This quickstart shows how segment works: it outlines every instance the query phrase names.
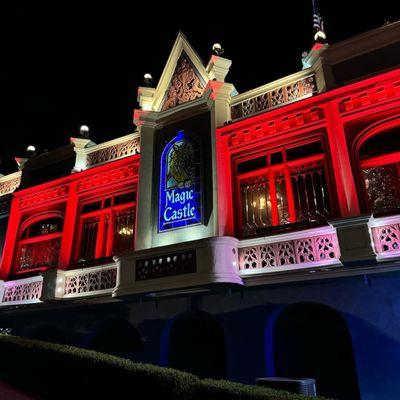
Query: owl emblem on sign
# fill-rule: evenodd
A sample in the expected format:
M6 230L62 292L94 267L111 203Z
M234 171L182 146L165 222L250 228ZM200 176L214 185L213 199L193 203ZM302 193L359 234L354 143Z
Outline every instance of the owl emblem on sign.
M177 142L171 147L168 157L167 188L178 187L190 187L194 182L195 177L194 156L194 152L192 144L184 139Z

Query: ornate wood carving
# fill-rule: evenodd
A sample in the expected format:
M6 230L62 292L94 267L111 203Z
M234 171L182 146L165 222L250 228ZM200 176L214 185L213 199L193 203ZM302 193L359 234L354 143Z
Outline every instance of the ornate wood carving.
M318 236L307 237L290 241L258 245L239 249L239 270L256 269L264 269L268 270L275 267L278 271L280 267L285 267L295 265L299 265L300 269L302 264L307 264L315 262L334 260L339 258L340 252L337 242L337 238L335 234L327 234Z
M173 75L162 107L162 111L169 109L176 106L198 98L202 96L204 92L204 85L201 80L186 54L183 52L177 63L175 71Z
M132 139L125 142L114 145L88 154L87 159L87 167L91 167L96 165L101 164L118 159L140 153L140 137Z
M69 192L69 185L60 185L43 190L32 194L28 194L23 197L19 200L19 209L23 208L38 204L41 204L48 201L52 201L62 197L66 197Z
M89 176L83 179L77 181L77 191L79 192L90 189L94 187L98 187L102 186L116 182L121 181L121 182L127 179L131 179L138 176L138 164L131 164L118 168L114 168L109 170L105 172L97 173Z
M291 102L300 100L304 98L312 95L317 92L316 80L314 75L310 76L261 94L255 97L250 98L232 106L231 109L232 120L247 117L262 111L279 107Z

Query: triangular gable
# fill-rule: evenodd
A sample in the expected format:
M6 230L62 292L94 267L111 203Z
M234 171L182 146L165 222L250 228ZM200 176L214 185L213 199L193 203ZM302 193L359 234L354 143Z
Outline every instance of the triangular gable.
M162 111L167 110L176 106L201 97L207 84L210 79L201 60L189 43L183 33L179 33L160 79L154 94L152 109L156 111Z
M192 64L190 60L183 50L178 61L174 72L162 103L161 112L176 106L198 98L203 95L205 87L205 83L198 72Z

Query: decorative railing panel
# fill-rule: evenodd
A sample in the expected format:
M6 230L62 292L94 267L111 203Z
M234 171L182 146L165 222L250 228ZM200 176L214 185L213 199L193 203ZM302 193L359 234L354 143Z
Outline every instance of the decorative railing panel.
M279 107L291 102L300 100L304 98L308 97L317 92L317 88L315 75L310 75L312 76L305 77L291 83L268 91L240 102L231 106L231 119L234 120L252 115L262 111Z
M140 137L136 137L120 143L119 143L97 150L87 153L87 167L90 167L108 162L140 153Z
M373 227L372 230L373 237L375 249L378 255L390 256L395 255L400 255L400 223L393 223L393 224L381 226Z
M2 299L2 303L30 303L39 302L40 297L42 292L43 280L42 276L36 276L36 277L14 281L9 281L5 282L4 294Z
M174 253L142 259L136 261L136 281L141 281L166 277L196 272L196 250L189 250L178 253Z
M0 196L2 196L13 192L19 187L20 183L21 176L18 174L16 177L14 173L9 177L5 176L0 179Z
M116 286L117 272L117 267L114 265L106 267L102 266L85 270L74 270L66 272L63 297L72 297L93 292L104 291L109 291Z
M288 267L306 267L319 263L323 264L338 261L340 253L335 232L316 236L304 237L292 240L279 241L270 243L257 244L246 247L239 248L239 270L243 271L248 270L261 270L267 272L275 272Z

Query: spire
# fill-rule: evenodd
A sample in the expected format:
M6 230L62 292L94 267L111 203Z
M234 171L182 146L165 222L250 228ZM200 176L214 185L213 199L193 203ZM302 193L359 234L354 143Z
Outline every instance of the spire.
M314 35L314 41L317 43L322 43L320 44L326 43L326 36L324 28L324 23L317 5L316 0L312 0L313 6L313 26L315 34Z

